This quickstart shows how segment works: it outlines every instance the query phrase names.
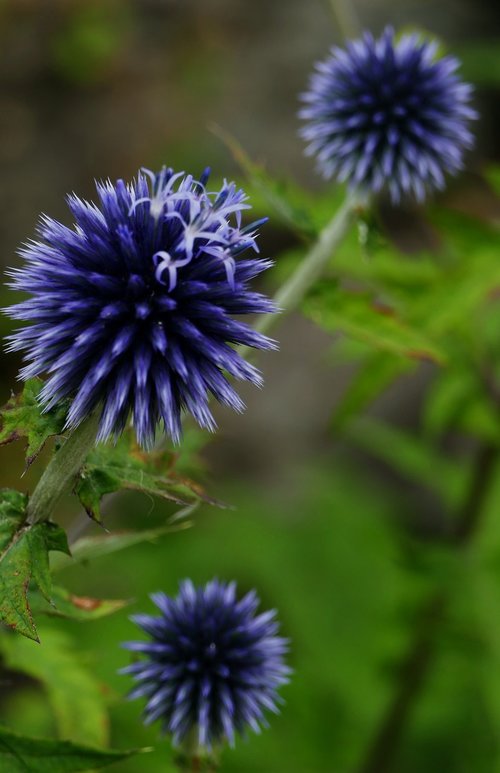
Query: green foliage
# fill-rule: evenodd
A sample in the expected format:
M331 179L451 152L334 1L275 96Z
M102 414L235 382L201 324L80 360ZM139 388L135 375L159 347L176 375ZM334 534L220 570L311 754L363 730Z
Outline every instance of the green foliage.
M0 411L0 446L7 444L21 438L26 438L26 458L27 466L31 465L50 437L61 434L65 423L67 408L65 401L51 411L44 411L38 400L38 396L43 386L41 379L34 378L27 381L24 386L23 392L12 397Z
M332 421L332 425L335 430L341 429L351 419L362 412L368 406L399 376L415 368L416 362L396 356L392 353L384 351L373 351L369 350L367 355L362 358L356 373L344 395L335 409Z
M81 472L75 488L76 493L89 516L96 521L101 521L100 503L103 496L124 489L129 489L138 491L183 505L195 504L203 501L212 504L221 504L207 495L201 486L181 475L175 470L176 456L172 451L143 452L136 444L131 432L126 432L115 445L99 445L90 454Z
M401 355L409 358L442 362L446 356L445 352L422 334L420 330L397 316L393 309L377 302L371 292L351 292L341 288L333 282L324 283L313 292L303 305L303 311L322 327L333 332L340 331L366 342L376 349Z
M466 214L439 204L414 216L427 235L424 250L417 237L407 254L397 247L376 217L363 215L331 262L330 270L304 301L303 312L332 335L338 334L358 368L333 416L334 433L342 432L342 451L287 475L286 489L268 494L262 486L240 487L236 480L222 482L239 505L238 517L218 509L179 539L160 541L159 537L190 525L185 519L200 502L216 503L191 479L192 453L202 435L194 433L183 446L180 457L167 450L145 455L126 433L116 446L100 446L91 452L77 482L76 492L91 518L100 520L101 497L126 488L188 506L173 520L152 512L148 528L80 538L72 547L72 561L61 552L50 560L52 571L63 571L75 592L50 584L48 550L66 548L60 529L48 523L29 528L24 519L25 497L7 491L0 509L0 609L5 621L35 639L31 611L56 616L45 633L40 657L34 658L32 643L6 634L0 644L6 668L28 674L43 686L63 738L105 745L106 715L100 680L123 693L125 681L117 675L117 643L132 636L124 614L117 614L131 596L138 598L137 610L146 610L151 589L173 592L180 576L203 582L214 575L236 578L242 591L256 586L266 605L275 605L292 644L293 681L284 694L288 705L271 732L233 750L227 764L236 773L258 770L357 770L395 695L412 679L401 669L418 633L429 623L420 614L436 596L444 599L441 617L429 633L433 658L405 724L405 736L393 769L413 773L433 769L457 773L500 771L500 625L500 518L500 483L495 483L487 501L486 518L474 543L460 546L446 540L439 526L463 512L472 484L468 445L457 454L446 436L465 435L493 447L499 443L500 264L498 226L481 214ZM338 206L343 194L339 188L313 195L290 183L276 182L232 140L226 141L249 178L253 205L292 232L295 246L280 259L275 277L286 278ZM0 768L8 770L78 770L118 761L122 773L136 773L137 761L121 756L90 758L90 751L73 747L73 762L67 762L67 746L0 733ZM0 443L26 435L30 462L50 435L60 434L65 417L39 413L35 382L2 413ZM425 364L425 398L411 414L422 419L417 429L404 429L359 415L400 376L414 373ZM111 707L115 735L140 746L157 737L138 722L140 706L121 703ZM429 543L417 540L403 526L408 507L429 529ZM381 476L373 457L412 485L409 496L390 489L393 475ZM171 759L162 745L148 760L150 773L164 771ZM94 680L82 665L82 654L90 651L97 676ZM488 174L494 190L500 191L500 173L494 169ZM120 518L134 520L126 500L120 503ZM20 754L4 763L2 742ZM117 601L93 598L111 586ZM434 525L421 501L435 506L438 519ZM346 464L346 450L357 450L355 465ZM22 762L29 746L40 757ZM78 629L75 646L66 634ZM89 628L77 625L84 620L95 620ZM30 611L26 596L30 583Z
M498 516L500 501L500 480L497 466L478 532L473 542L463 550L437 550L429 546L420 546L421 563L420 572L428 576L431 571L437 588L446 594L447 601L435 636L432 662L415 704L393 769L417 773L424 769L444 770L459 773L471 770L487 773L500 770L500 745L497 732L500 715L500 631L498 612L500 601L500 586L498 580L500 565L500 523Z
M77 771L86 771L102 768L136 754L136 751L111 751L95 749L89 746L76 744L69 741L62 741L30 738L19 735L5 728L0 727L0 763L3 773L73 773Z
M79 563L85 563L114 553L145 542L152 542L167 534L191 527L191 523L187 518L196 510L196 505L182 509L166 523L152 529L145 529L134 531L117 531L90 537L83 537L77 540L72 546L70 559L63 556L56 556L52 564L53 571L57 571Z
M31 525L26 522L26 511L27 497L15 491L3 490L0 494L0 620L28 638L39 641L28 602L27 594L30 583L37 587L39 591L47 601L51 601L52 583L49 568L49 551L69 552L64 531L55 524L48 522Z
M55 717L59 738L97 746L105 746L108 741L108 720L102 687L83 664L81 656L75 649L67 635L59 631L46 628L43 634L43 644L38 649L34 658L33 647L28 640L12 636L5 636L0 639L0 651L4 664L8 669L26 674L41 683L46 693L49 705Z
M492 442L498 442L500 426L494 403L496 399L495 384L500 377L500 368L493 369L500 343L500 316L496 299L500 281L497 227L478 211L477 215L437 207L414 221L417 244L419 236L417 225L427 234L426 239L434 245L433 249L405 255L390 241L375 218L358 220L358 233L351 232L332 259L329 275L316 284L302 305L303 312L325 330L363 344L365 353L361 359L357 375L346 392L333 420L337 428L370 404L377 396L402 374L415 369L419 362L431 362L443 370L435 389L436 400L441 389L443 394L442 407L461 430ZM303 257L304 249L294 248L280 261L279 274L284 278ZM428 431L435 420L431 412L441 410L436 402L436 408L428 405ZM452 389L457 400L446 406L445 389ZM500 191L494 169L488 174L496 189ZM485 374L477 364L487 362L491 372Z
M420 600L423 582L409 571L401 548L399 531L393 527L395 502L376 481L361 476L359 469L349 467L340 454L304 465L284 488L246 485L237 480L222 479L224 497L237 503L237 512L214 510L177 538L137 545L133 550L95 558L89 569L83 564L68 570L67 578L75 587L98 588L110 582L118 594L137 597L133 611L154 612L147 595L158 588L174 594L179 579L188 576L200 584L214 576L237 579L240 594L256 587L262 599L262 608L277 607L284 634L291 639L290 665L295 669L291 684L283 690L284 704L281 716L271 718L271 729L224 751L221 769L241 773L289 770L298 773L305 771L355 770L360 747L365 741L391 693L393 670L406 646L408 620ZM76 629L81 650L96 652L99 675L121 694L129 687L126 678L114 675L117 667L131 662L129 653L117 654L111 643L134 638L134 630L123 614ZM148 758L148 773L169 772L169 740L158 743L157 728L142 729L139 723L140 701L111 708L116 737L127 737L131 745L157 744L157 751ZM133 509L125 499L120 505L120 518L134 518ZM120 773L136 773L137 762L120 763ZM105 649L101 644L102 639L110 643Z
M121 599L112 600L100 599L76 595L61 587L53 586L51 591L50 604L39 591L30 592L30 608L33 613L74 619L84 622L104 617L121 609L129 603Z
M494 444L500 443L500 414L493 395L488 392L487 384L481 382L480 374L475 371L472 364L464 363L462 368L449 369L437 375L428 391L423 418L425 431L432 437L437 437L451 430L457 431Z
M427 487L437 493L447 505L455 505L461 501L467 481L467 472L455 461L446 459L430 440L421 439L410 433L371 418L365 417L350 424L347 430L347 437L358 446L371 453L377 458L387 462L392 469L396 470L406 478L416 483Z

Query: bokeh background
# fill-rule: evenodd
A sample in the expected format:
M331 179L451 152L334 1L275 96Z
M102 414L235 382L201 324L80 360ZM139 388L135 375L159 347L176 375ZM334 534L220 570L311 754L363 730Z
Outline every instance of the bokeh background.
M277 608L292 648L293 683L282 691L287 702L282 715L272 720L272 729L226 753L224 769L236 773L339 773L358 769L398 678L398 664L408 644L408 622L427 579L412 566L411 535L432 536L444 527L440 504L415 484L331 429L330 417L353 375L353 365L333 359L332 338L298 315L291 315L278 329L281 352L260 357L266 383L264 390L243 389L248 411L241 418L219 409L220 433L201 451L201 472L211 493L235 506L228 510L201 509L193 528L66 572L66 583L78 594L134 599L130 611L152 609L147 594L160 589L174 593L179 579L237 578L241 591L256 587L265 605ZM247 152L274 174L293 178L308 189L322 189L297 137L297 94L304 88L312 63L359 24L379 33L386 24L430 30L464 59L464 75L477 85L476 101L481 113L477 143L460 195L499 214L496 202L479 197L475 172L500 156L500 7L495 0L398 0L338 0L49 0L0 0L0 267L17 264L16 246L31 236L40 211L67 221L63 196L70 190L92 199L93 178L131 177L140 166L155 168L165 163L197 174L209 163L217 177L244 178L216 126L238 139ZM500 665L484 674L471 653L477 645L472 631L448 631L395 758L395 772L444 771L460 773L499 771L500 726L486 721L484 701L500 702ZM125 702L128 680L115 674L129 659L118 643L136 635L125 611L90 624L46 623L46 636L63 637L103 684L102 699L109 708L109 740L118 747L155 745L153 754L114 766L117 772L171 770L170 745L140 723L140 704ZM12 671L0 672L0 720L21 732L44 735L56 732L46 695L38 683ZM370 410L400 427L418 426L422 400L434 374L428 363L394 384ZM113 528L147 528L162 523L173 510L138 495L114 497L106 506L106 525ZM19 485L23 448L0 448L0 486L32 487L44 464L42 457ZM394 237L411 246L423 239L417 215L386 213ZM274 256L294 245L294 235L273 219L263 232L262 253ZM0 399L4 403L13 388L19 364L16 356L1 354ZM74 536L87 527L74 503L67 501L60 516ZM500 492L492 491L487 514L493 520L500 504ZM468 442L459 437L450 440L454 450L467 454ZM0 335L9 334L10 322L1 317ZM1 306L12 300L7 288L1 288ZM478 684L491 683L488 699ZM500 616L493 604L487 614Z

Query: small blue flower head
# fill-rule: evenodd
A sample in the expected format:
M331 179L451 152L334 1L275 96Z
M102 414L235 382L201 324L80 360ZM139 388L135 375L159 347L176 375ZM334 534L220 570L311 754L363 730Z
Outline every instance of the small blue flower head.
M162 421L167 434L177 442L181 433L181 415L184 410L192 414L201 426L213 430L215 424L207 403L209 395L240 412L244 406L226 375L260 384L260 373L240 356L231 344L241 344L263 349L275 348L275 343L236 318L242 314L275 312L272 302L249 288L250 281L272 264L256 257L258 228L265 220L242 226L242 213L249 208L244 192L227 182L216 192L207 191L208 169L199 180L164 167L158 175L143 169L132 183L97 183L99 206L69 195L68 204L75 221L74 229L43 215L38 230L39 240L28 243L20 252L26 264L10 272L13 288L30 294L30 298L6 310L12 318L33 323L10 336L10 350L24 350L26 365L20 373L24 379L45 373L49 375L39 398L48 410L66 398L72 399L66 425L73 429L95 409L101 411L99 440L119 435L131 414L139 443L148 449L153 443L158 422Z
M310 81L309 90L301 96L305 105L299 114L306 123L300 134L309 143L306 152L317 157L317 167L326 179L333 178L365 193L376 192L386 188L395 203L403 196L413 196L421 202L429 189L442 189L445 184L445 174L456 174L463 166L463 153L474 144L468 123L478 115L470 106L471 86L461 82L456 72L460 62L451 56L436 58L437 43L422 40L415 34L402 36L396 42L392 28L387 28L377 41L367 32L362 39L348 43L346 50L334 47L326 60L318 63Z
M241 734L248 725L258 733L261 725L267 726L264 709L277 714L278 688L288 682L289 671L282 658L289 648L287 640L276 635L278 628L274 611L256 614L259 602L254 590L238 601L235 583L226 583L213 580L204 587L194 587L190 580L181 582L179 595L173 599L162 593L153 594L152 598L160 611L160 616L136 615L131 619L149 634L151 640L125 643L124 648L144 654L145 658L123 669L121 673L132 674L138 685L130 694L130 698L146 697L147 701L144 714L146 725L160 719L164 732L171 734L176 746L195 731L200 746L209 750L227 740L233 746L236 731Z

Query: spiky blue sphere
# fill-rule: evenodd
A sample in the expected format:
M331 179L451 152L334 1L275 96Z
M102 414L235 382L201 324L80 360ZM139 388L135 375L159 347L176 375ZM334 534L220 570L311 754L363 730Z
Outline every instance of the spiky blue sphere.
M260 602L253 590L238 601L235 582L226 583L213 580L203 587L195 587L190 580L180 583L180 593L175 599L160 592L151 597L161 612L159 616L135 615L131 619L150 636L150 641L127 642L123 646L131 651L141 653L145 658L123 669L121 673L132 674L138 685L130 694L130 698L145 697L147 701L144 715L147 725L160 719L164 732L172 735L175 744L180 744L192 730L196 731L200 746L210 749L227 739L232 746L236 733L242 733L248 725L258 733L261 725L268 726L263 711L277 712L278 688L288 681L289 671L282 658L288 649L287 640L276 635L278 630L274 611L256 614Z
M462 82L456 73L459 61L449 56L437 58L437 43L422 40L415 34L401 36L396 42L393 30L388 27L377 41L367 32L361 39L347 43L346 51L334 46L326 60L317 64L307 92L301 96L304 106L299 115L306 122L300 133L308 143L306 153L316 156L318 170L328 179L333 178L365 193L378 192L386 188L395 203L405 196L413 196L421 202L429 190L444 188L446 174L456 174L463 166L463 152L474 144L468 123L478 115L470 106L471 86Z
M258 222L242 227L242 211L249 209L244 192L227 182L216 192L207 191L208 171L198 180L164 167L158 175L143 169L132 183L97 183L99 206L69 195L68 204L75 221L73 229L43 215L38 230L39 240L28 243L20 252L26 264L10 272L13 288L30 294L30 298L6 310L11 317L33 323L10 336L10 350L23 350L28 364L21 370L21 378L49 374L39 399L49 409L67 397L72 400L66 425L73 429L95 409L101 410L99 440L120 434L131 414L139 443L151 448L158 422L162 420L166 433L177 442L180 436L182 411L189 411L203 428L214 429L214 421L208 406L209 395L240 412L244 406L225 375L261 384L260 373L240 356L231 344L242 344L262 349L275 348L275 343L235 318L239 315L274 312L274 306L266 297L249 289L249 281L272 264L255 258Z

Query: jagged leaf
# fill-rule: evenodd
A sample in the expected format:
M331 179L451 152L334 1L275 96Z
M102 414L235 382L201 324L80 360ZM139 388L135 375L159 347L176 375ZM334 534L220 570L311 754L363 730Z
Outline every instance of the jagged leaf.
M371 293L342 290L332 282L323 282L303 303L303 311L320 326L332 332L341 332L370 344L376 349L419 360L429 360L440 363L446 361L446 353L433 341L428 338L419 330L400 318L396 312L375 302Z
M0 768L3 773L72 773L102 768L116 762L127 758L143 750L129 750L125 751L103 750L82 745L67 741L31 738L19 735L4 727L0 727Z
M49 602L51 598L51 581L48 552L52 550L69 552L64 531L56 525L48 522L31 525L26 523L26 511L27 497L19 492L11 490L2 490L0 494L0 620L30 639L39 640L28 603L27 594L30 582L37 587L42 595Z
M201 501L218 505L222 504L207 496L201 486L187 478L178 474L175 470L176 455L170 451L160 451L145 453L138 447L131 433L127 432L121 437L116 446L100 445L89 455L76 484L75 491L89 516L97 521L101 521L100 503L103 496L124 489L130 489L139 491L184 505L190 505Z
M64 632L46 627L43 632L43 645L36 649L35 658L32 644L28 640L13 636L5 636L0 639L0 651L4 663L10 670L25 673L42 684L56 722L59 737L76 742L88 743L98 746L105 746L108 741L108 720L103 690L98 682L81 661L81 656L75 650L69 637Z
M191 523L187 518L195 511L197 504L182 509L177 513L165 524L157 528L134 531L120 531L89 537L82 537L72 544L71 553L71 559L62 555L54 556L52 563L53 572L73 565L79 562L84 562L114 553L141 543L155 540L167 534L191 527Z
M47 601L39 591L30 594L30 607L32 612L54 616L69 618L81 621L87 621L104 617L121 609L129 603L127 600L117 599L101 599L79 596L71 593L65 588L54 586L51 591L51 604Z
M13 396L0 411L0 445L4 445L21 438L26 438L26 459L28 467L40 452L48 438L61 433L65 423L67 407L64 402L52 411L43 412L37 398L44 383L40 379L34 378L26 382L22 393Z
M468 325L476 312L482 308L493 291L500 286L500 265L498 261L498 245L483 247L479 244L474 250L473 267L461 265L455 271L451 270L412 303L411 314L413 319L425 325L425 329L434 339L450 332L454 333L466 320Z

